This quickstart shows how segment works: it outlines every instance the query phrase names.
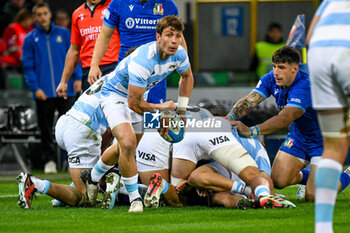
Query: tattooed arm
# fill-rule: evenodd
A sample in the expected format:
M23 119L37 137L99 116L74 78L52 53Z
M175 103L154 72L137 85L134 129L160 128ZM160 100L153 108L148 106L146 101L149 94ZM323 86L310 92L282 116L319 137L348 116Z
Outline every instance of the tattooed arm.
M159 104L153 104L146 102L143 98L143 96L146 90L146 88L136 86L129 84L128 93L128 106L129 108L137 113L142 115L145 111L166 110L175 110L176 108L176 104L172 101L167 101L163 103Z
M264 100L263 96L262 96L256 92L252 91L247 95L247 96L239 100L233 107L230 112L231 113L233 113L236 117L236 119L240 119L241 117L245 116L253 109L258 105Z

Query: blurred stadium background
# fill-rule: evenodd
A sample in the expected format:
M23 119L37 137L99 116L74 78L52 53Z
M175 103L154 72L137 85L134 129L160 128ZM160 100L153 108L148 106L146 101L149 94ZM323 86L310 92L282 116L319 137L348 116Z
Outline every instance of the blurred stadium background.
M254 71L249 70L256 42L264 40L267 27L272 22L277 22L281 24L283 31L283 40L286 41L295 19L300 14L305 14L305 25L307 30L319 2L318 0L223 0L219 1L201 0L174 0L185 23L185 36L189 51L190 58L195 77L195 87L192 94L190 105L220 105L223 111L228 111L238 99L247 94L255 85L258 79ZM0 174L13 174L22 169L29 170L31 166L28 162L31 157L39 153L36 145L39 141L33 100L31 98L31 93L25 86L22 74L15 69L8 67L1 69L0 80L2 84L0 95ZM269 100L244 119L247 124L261 122L278 112L273 100ZM272 161L278 148L285 138L286 129L263 138ZM67 10L70 14L85 1L72 1L48 0L53 12L62 8ZM168 98L177 99L177 92L178 74L172 74L168 79ZM58 168L64 168L64 157L57 148Z

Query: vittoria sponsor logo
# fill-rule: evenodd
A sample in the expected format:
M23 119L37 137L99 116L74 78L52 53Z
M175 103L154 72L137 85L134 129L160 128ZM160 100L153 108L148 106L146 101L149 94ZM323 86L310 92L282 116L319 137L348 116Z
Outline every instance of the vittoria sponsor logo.
M125 22L126 27L130 29L134 28L139 29L155 29L158 22L158 18L157 20L153 19L141 18L127 18Z

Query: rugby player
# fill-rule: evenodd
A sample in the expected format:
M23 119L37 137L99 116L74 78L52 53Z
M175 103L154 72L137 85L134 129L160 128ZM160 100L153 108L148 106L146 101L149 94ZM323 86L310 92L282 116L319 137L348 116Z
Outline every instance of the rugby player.
M137 183L138 177L135 156L136 149L138 142L142 136L142 114L146 111L164 110L168 109L173 110L177 107L177 112L184 115L193 86L193 77L187 54L184 48L180 45L184 28L182 20L175 16L166 16L158 21L156 29L156 35L157 41L146 44L139 47L131 54L120 62L117 66L113 77L107 79L102 88L102 96L101 107L108 122L114 136L118 140L119 153L113 153L104 154L92 171L87 183L89 185L94 185L107 170L116 163L118 157L119 166L125 188L128 192L131 204L129 212L142 212L143 208L142 201L137 188ZM168 101L158 104L152 104L145 101L148 92L152 87L165 78L174 70L181 74L179 89L178 107L173 101ZM167 131L163 129L163 134L167 136ZM92 195L90 199L96 198Z
M316 172L315 229L315 233L328 232L333 232L333 217L334 207L336 199L339 178L341 182L344 175L341 172L348 153L349 139L349 109L350 105L349 101L350 87L350 36L349 32L350 20L350 6L349 1L345 0L339 1L331 1L327 0L322 2L315 15L312 21L307 38L307 44L309 41L309 65L311 81L312 102L313 106L317 111L323 138L324 145L324 150Z
M274 183L274 187L280 189L290 185L301 183L306 185L306 193L305 198L308 200L314 200L314 175L317 161L320 157L323 151L322 144L322 138L318 124L316 112L312 109L311 102L310 80L308 74L299 70L300 54L294 47L285 46L276 51L272 56L273 66L273 70L262 77L255 88L246 96L239 100L234 106L226 118L231 121L231 124L237 128L241 134L248 136L266 135L289 126L289 132L285 141L280 147L273 164L271 176ZM275 116L262 123L249 128L240 121L236 121L249 113L254 108L271 95L273 95L277 104L281 111ZM301 171L310 163L310 175L304 175Z

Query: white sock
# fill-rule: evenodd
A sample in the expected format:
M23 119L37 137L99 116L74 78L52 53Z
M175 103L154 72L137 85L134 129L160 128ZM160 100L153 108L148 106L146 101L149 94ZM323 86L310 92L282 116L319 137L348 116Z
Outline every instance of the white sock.
M339 179L342 171L342 164L332 159L325 158L321 158L318 164L315 177L315 184L316 188L315 199L315 232L320 233L333 232L332 225L334 207L336 200L339 183Z
M257 197L270 195L270 190L267 186L263 185L260 185L256 187L254 191L254 193L256 196Z
M232 187L231 186L231 191L236 192L234 193L242 194L245 188L245 183L244 183L240 181L234 181Z
M94 182L99 182L99 181L104 174L110 169L114 166L106 165L106 164L102 162L102 158L101 157L95 165L91 172L91 180Z
M47 193L49 189L51 184L50 183L50 182L46 180L42 180L37 178L33 176L30 177L30 178L32 181L36 190L42 194L46 194Z
M122 180L127 191L129 196L130 203L136 199L141 197L138 191L138 174L134 175L136 176L130 177L123 177L122 175Z

